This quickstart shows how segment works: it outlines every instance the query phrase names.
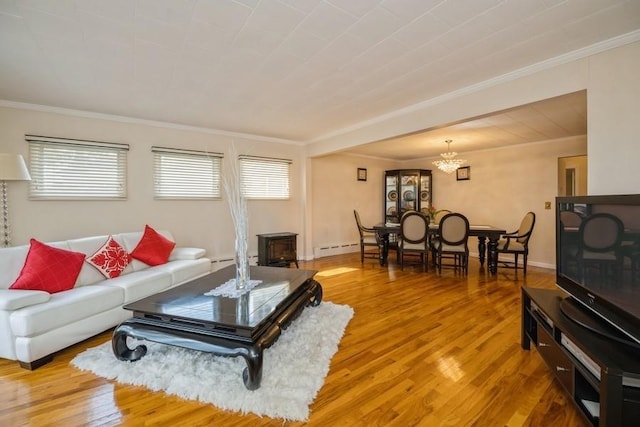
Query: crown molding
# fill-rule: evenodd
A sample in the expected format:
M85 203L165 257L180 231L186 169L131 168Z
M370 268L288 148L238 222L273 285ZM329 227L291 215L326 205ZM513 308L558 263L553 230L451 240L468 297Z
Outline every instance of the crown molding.
M304 146L302 142L278 138L243 133L233 132L216 129L186 125L174 123L135 118L73 109L5 100L0 99L0 107L28 110L49 113L59 114L76 117L105 120L124 123L137 124L175 130L197 132L239 139Z

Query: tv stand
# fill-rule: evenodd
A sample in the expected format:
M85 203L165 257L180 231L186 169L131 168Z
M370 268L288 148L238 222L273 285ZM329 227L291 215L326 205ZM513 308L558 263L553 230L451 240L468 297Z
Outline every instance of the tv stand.
M637 350L640 350L640 345L598 317L594 314L587 311L588 309L584 307L578 302L572 298L569 297L562 299L560 308L563 314L568 318L579 325L593 332L625 345L633 347Z
M555 377L590 425L603 427L620 426L635 426L640 418L640 354L638 350L585 328L564 315L561 308L567 294L551 289L539 289L522 287L522 306L521 347L528 351L532 342L543 359L552 370Z

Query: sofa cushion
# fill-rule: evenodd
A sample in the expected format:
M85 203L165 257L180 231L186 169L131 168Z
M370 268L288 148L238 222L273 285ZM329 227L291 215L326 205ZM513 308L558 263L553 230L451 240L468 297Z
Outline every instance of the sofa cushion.
M211 261L207 258L203 258L196 260L176 260L160 266L154 267L153 270L165 271L171 274L171 287L182 283L188 280L201 276L210 272L211 270Z
M44 303L50 300L51 296L48 292L43 291L21 290L16 290L0 289L0 310L10 311L33 305Z
M26 258L25 263L18 278L10 287L10 289L42 290L51 293L55 293L71 289L74 285L77 279L83 264L86 254L66 250L49 246L34 239L30 239L30 248Z
M121 245L111 236L109 236L105 243L93 254L87 258L86 262L93 266L103 275L107 278L114 278L120 276L130 262L131 257Z
M0 248L0 273L0 289L8 289L11 284L17 279L21 271L29 249L29 245L25 245L21 246L4 248Z
M131 257L141 261L149 265L154 266L163 264L167 262L172 251L176 244L172 241L166 238L149 226L145 224L145 229L142 238L135 248L131 253Z
M173 249L169 257L169 261L180 260L193 260L198 259L203 257L206 253L205 249L199 248L178 247Z
M34 305L12 312L10 316L11 328L15 336L33 336L80 321L93 315L122 305L123 299L123 292L121 288L96 285L76 288L51 295L51 299L45 304ZM106 329L111 325L105 325Z
M116 287L124 291L124 299L123 303L128 303L162 291L168 289L171 285L171 276L169 272L159 270L155 267L149 269L125 275L112 279L107 280L101 283L102 286Z

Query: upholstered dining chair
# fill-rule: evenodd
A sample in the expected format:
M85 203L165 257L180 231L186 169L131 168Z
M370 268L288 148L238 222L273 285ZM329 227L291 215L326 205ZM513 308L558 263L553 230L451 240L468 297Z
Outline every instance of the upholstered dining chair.
M441 273L444 259L452 259L454 263L446 265L461 269L464 274L468 273L469 253L468 245L469 229L469 221L465 216L459 213L448 213L441 218L438 227L438 235L431 242L432 257L438 269L438 273Z
M498 254L509 254L514 255L514 262L500 260L500 264L508 268L518 269L518 259L519 255L523 254L523 266L522 268L525 275L527 271L528 243L534 228L536 216L534 212L529 212L524 215L518 230L505 234L501 238L498 242Z
M586 281L592 280L585 276L589 269L596 269L600 272L597 282L602 284L607 278L608 274L621 275L623 266L623 258L622 243L624 231L624 224L617 216L607 213L596 213L585 218L581 223L578 234L578 248L577 259L580 278Z
M364 258L372 258L379 259L380 255L380 250L379 245L378 236L376 232L373 228L369 228L362 225L359 214L354 208L354 214L358 229L360 238L361 263L364 263ZM375 247L376 251L366 250L367 246L368 248Z
M415 211L407 211L402 216L400 222L400 233L398 237L398 252L401 270L403 270L405 255L418 255L422 264L427 271L428 267L428 231L429 217L421 212Z

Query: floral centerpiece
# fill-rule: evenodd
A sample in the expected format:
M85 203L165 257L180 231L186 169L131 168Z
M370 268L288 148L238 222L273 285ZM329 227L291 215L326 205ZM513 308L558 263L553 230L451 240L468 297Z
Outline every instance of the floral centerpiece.
M432 222L433 221L435 220L435 216L437 212L437 210L435 206L431 205L427 208L427 212L426 212Z

